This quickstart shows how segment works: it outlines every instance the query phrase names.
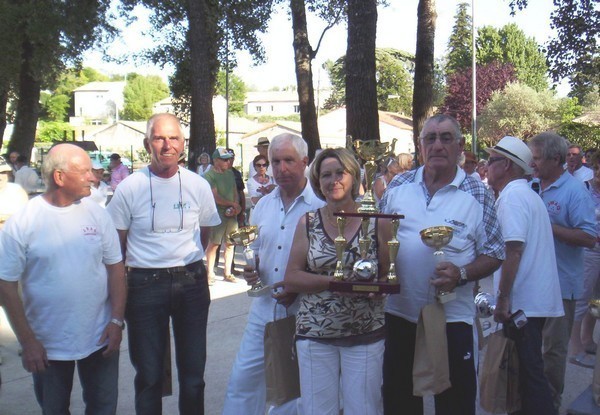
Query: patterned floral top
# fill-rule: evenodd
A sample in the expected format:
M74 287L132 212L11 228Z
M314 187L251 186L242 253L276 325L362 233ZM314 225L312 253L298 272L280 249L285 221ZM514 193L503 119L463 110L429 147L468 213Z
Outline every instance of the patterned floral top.
M343 296L327 290L317 293L306 293L300 295L300 301L299 310L296 317L296 330L298 338L323 339L331 339L348 338L352 336L362 336L383 328L384 322L384 302L383 298L371 299L363 295ZM307 271L317 274L325 274L332 275L335 269L337 259L334 242L330 236L325 233L320 211L307 213L307 233L309 241L309 246L307 256ZM360 259L359 243L360 229L348 244L344 258L344 271L347 279L356 279L351 276L353 264ZM368 234L372 241L366 258L377 260L377 248L376 221L372 218L368 231Z

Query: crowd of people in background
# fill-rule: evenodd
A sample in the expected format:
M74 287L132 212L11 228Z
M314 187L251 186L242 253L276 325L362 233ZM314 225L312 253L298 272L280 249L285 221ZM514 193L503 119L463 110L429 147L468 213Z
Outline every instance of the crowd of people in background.
M178 119L171 114L156 114L148 122L144 143L151 164L131 174L117 153L110 155L109 177L101 164L91 161L82 150L68 143L54 146L40 168L46 187L42 196L26 201L41 190L39 176L16 151L0 161L0 251L0 291L9 320L23 349L23 366L33 374L35 395L44 411L68 411L72 366L77 365L88 407L95 404L107 413L116 413L118 352L123 326L128 329L129 355L135 371L135 405L137 414L161 413L161 392L170 323L174 331L181 414L203 413L207 318L210 299L209 286L215 284L221 247L223 251L223 282L261 282L274 288L272 293L254 298L225 394L223 414L340 414L423 413L423 399L415 393L413 368L423 310L437 302L436 292L454 292L456 298L441 305L449 370L448 385L435 394L436 414L476 414L477 350L473 294L482 278L493 276L496 306L493 319L505 326L504 334L515 341L520 366L519 387L523 414L556 414L560 408L567 363L593 368L597 346L592 337L596 320L588 313L588 300L600 296L600 151L575 146L553 132L542 133L525 142L517 137L500 137L483 158L466 149L459 122L447 115L434 115L425 122L419 137L419 164L411 153L389 154L381 159L373 182L367 184L360 161L348 148L323 149L310 164L307 144L300 136L289 134L258 138L246 176L235 167L235 151L224 147L198 155L196 171L187 170L183 132ZM263 335L276 310L296 315L295 343L299 365L301 398L273 408L266 400ZM388 240L397 238L400 247L393 264L402 291L394 295L344 294L328 289L340 257L335 240L342 229L346 242L341 265L352 280L352 266L360 257L377 261L380 279L389 268ZM358 217L349 217L341 229L333 212L356 213L365 188L371 187L381 213L405 215L396 236L387 218L371 219L366 227ZM253 245L258 261L236 274L231 233L248 224L260 228ZM431 249L421 242L420 230L441 225L452 227L453 234L443 262L434 262ZM73 255L81 260L94 284L74 284ZM522 329L511 326L514 311L521 310L529 320ZM40 268L40 257L50 257L60 273ZM57 338L64 325L78 338ZM103 396L93 393L98 381L109 391ZM371 240L365 252L359 245L359 236ZM32 235L31 226L46 229ZM93 369L99 360L104 370ZM94 298L93 305L80 299Z

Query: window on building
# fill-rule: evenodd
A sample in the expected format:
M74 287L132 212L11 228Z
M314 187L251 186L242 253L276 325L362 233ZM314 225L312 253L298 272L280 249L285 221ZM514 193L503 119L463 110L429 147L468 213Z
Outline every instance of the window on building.
M300 113L300 109L299 105L294 105L294 113Z
M260 106L256 106L256 112L260 112L258 113L262 112L262 107Z

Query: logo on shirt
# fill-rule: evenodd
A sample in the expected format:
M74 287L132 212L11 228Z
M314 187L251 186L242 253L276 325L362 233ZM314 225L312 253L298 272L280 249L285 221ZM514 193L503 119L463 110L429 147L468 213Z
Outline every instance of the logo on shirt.
M550 215L557 215L560 213L561 209L561 208L560 204L556 201L549 201L547 204L547 210Z
M93 225L87 225L82 227L83 236L85 241L89 243L93 243L99 240L100 236L97 227Z

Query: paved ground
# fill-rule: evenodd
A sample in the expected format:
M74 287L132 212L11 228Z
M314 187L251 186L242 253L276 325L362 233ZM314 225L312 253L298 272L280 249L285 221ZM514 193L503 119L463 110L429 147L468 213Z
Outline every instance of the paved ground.
M225 390L233 361L237 352L246 321L250 300L245 293L247 286L241 279L236 283L223 282L219 279L220 271L217 275L217 282L211 289L212 303L210 309L208 328L208 354L206 370L206 415L219 415L223 404ZM4 362L0 367L3 383L0 392L0 415L20 415L41 414L33 393L31 376L22 368L18 352L18 345L12 332L2 314L0 321L0 348ZM118 415L134 415L133 404L134 397L133 388L133 379L134 373L129 360L127 342L125 337L121 347L119 395ZM592 370L568 364L566 378L566 388L563 398L565 404L560 414L566 414L566 407L591 384ZM177 415L177 383L175 379L173 387L174 395L163 399L163 413L167 415ZM79 386L76 381L73 393L71 411L73 415L83 414L84 410ZM426 415L434 413L430 398L426 402ZM486 415L484 411L479 410L477 415ZM172 373L176 376L175 368Z

